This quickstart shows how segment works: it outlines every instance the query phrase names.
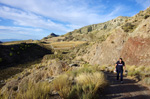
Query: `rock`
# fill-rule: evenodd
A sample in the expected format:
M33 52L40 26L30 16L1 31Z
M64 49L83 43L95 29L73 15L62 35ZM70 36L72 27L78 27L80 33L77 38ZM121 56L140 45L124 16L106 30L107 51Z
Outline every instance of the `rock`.
M56 91L52 91L52 95L58 95L60 94Z
M53 81L54 77L49 77L45 79L45 80L49 82L49 83Z
M71 64L69 64L70 67L74 67L72 66L77 67L79 66L79 65L75 63Z

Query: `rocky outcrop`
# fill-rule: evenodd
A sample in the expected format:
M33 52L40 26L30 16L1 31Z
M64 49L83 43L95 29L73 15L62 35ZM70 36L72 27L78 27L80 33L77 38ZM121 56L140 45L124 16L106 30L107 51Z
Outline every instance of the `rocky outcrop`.
M44 39L46 39L54 37L56 37L60 36L54 33L50 33L48 36L43 38Z

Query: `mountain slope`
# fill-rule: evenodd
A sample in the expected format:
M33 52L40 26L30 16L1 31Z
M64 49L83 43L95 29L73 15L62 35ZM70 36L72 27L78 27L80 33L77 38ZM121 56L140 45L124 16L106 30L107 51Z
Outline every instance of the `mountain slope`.
M115 28L113 29L115 30L110 31L111 33L107 38L106 40L101 43L97 43L92 46L92 47L86 49L88 50L86 54L82 56L81 57L85 60L91 64L98 64L102 65L107 64L107 65L112 64L110 65L115 64L119 57L123 57L123 58L128 65L144 65L148 66L150 61L150 16L150 8L149 8L144 11L141 11L136 15L132 17L125 21L122 25Z
M103 23L90 25L88 26L83 27L79 29L77 29L64 35L65 39L65 40L70 41L72 40L77 41L100 41L104 39L109 35L110 35L110 31L111 31L115 28L119 26L123 23L129 18L127 17L120 16L118 17L117 18Z

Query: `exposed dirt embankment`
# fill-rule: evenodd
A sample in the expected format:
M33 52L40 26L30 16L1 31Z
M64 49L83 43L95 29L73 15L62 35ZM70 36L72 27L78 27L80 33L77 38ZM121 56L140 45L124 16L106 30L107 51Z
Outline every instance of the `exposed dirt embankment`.
M133 37L134 38L129 38L127 42L125 44L122 50L121 55L124 59L125 61L126 59L126 63L132 65L149 65L150 59L150 40L149 38Z

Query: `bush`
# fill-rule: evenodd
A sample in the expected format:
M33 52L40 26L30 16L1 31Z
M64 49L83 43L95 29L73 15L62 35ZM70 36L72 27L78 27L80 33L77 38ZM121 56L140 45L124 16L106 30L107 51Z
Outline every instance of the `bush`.
M3 60L2 57L1 59L0 57L0 64Z
M18 56L20 53L21 52L17 52Z
M98 39L102 42L105 41L107 37L108 36L103 35Z
M9 53L9 56L13 56L13 53Z
M146 18L150 17L150 15L146 15L145 14L144 19L148 19Z
M11 50L14 50L14 48L11 48Z
M148 77L146 77L143 81L145 84L150 85L150 78Z
M122 26L122 29L126 32L132 32L135 28L137 26L130 24L132 23L126 23L126 24Z

